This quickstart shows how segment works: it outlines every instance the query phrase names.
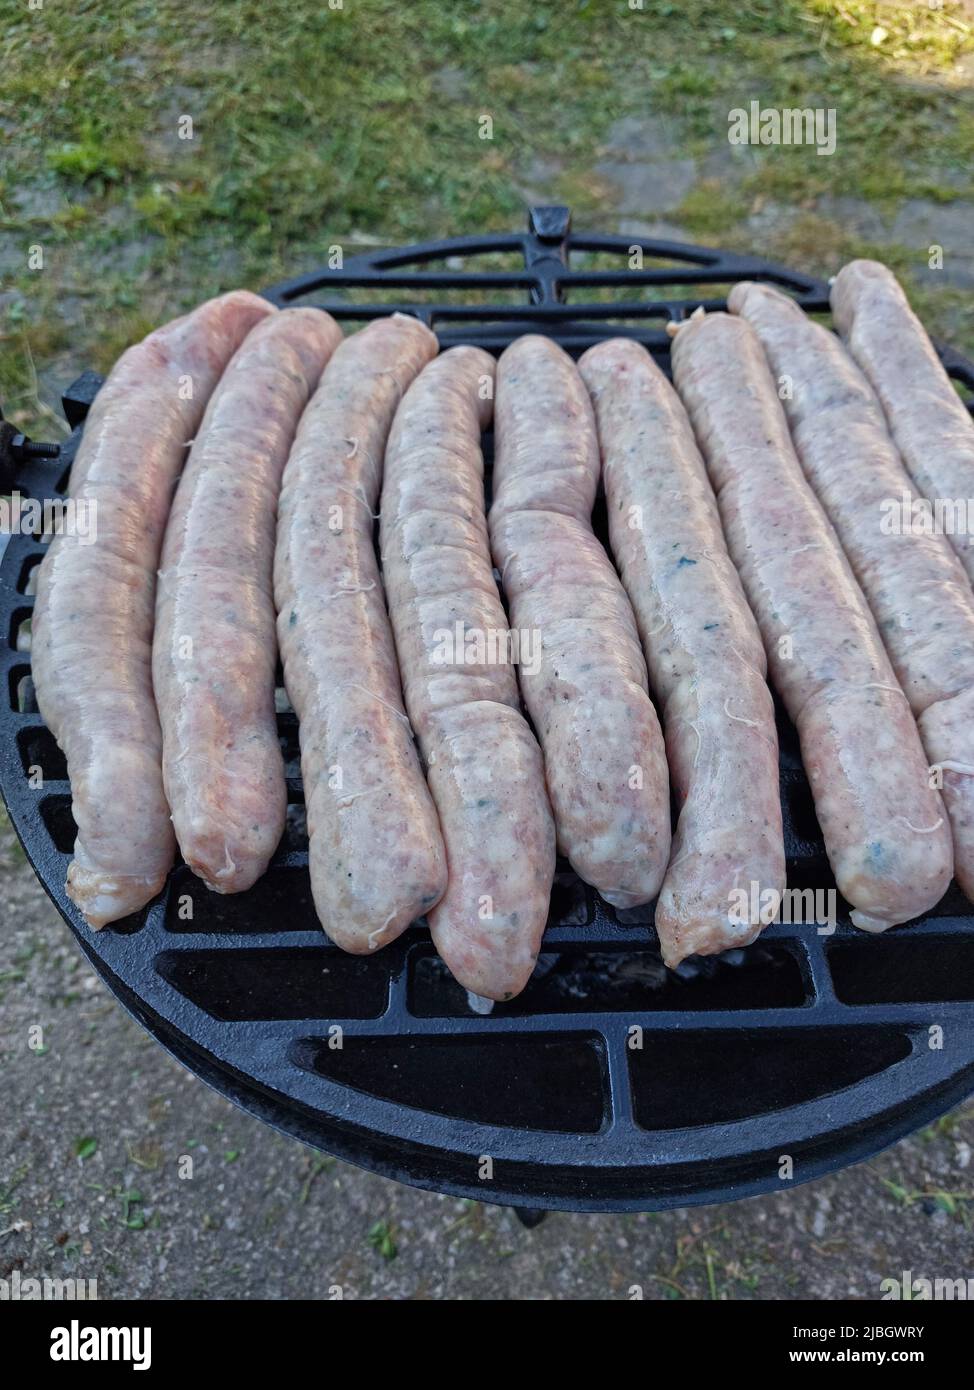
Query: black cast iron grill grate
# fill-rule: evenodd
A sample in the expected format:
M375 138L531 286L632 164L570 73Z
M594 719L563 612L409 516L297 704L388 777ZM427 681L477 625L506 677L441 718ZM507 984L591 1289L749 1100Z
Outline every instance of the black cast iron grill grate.
M871 1154L965 1098L974 1085L974 914L955 886L929 917L876 939L854 931L842 906L834 935L818 935L814 926L775 924L754 947L666 972L660 962L650 908L616 913L560 863L540 968L521 997L482 1016L449 976L419 925L372 959L344 956L321 935L311 903L295 717L282 698L279 726L291 804L287 831L268 875L245 896L212 896L179 864L160 898L137 916L95 934L86 928L63 889L74 833L64 760L36 711L26 637L41 541L13 536L0 569L0 787L31 864L97 970L140 1022L184 1064L243 1107L310 1144L402 1181L480 1200L543 1208L631 1210L722 1200L804 1181ZM368 254L266 291L277 305L314 302L350 324L398 310L420 314L446 344L469 341L498 352L521 331L546 331L574 352L617 332L637 337L667 366L666 322L726 301L699 296L745 277L778 283L811 311L827 311L826 285L757 258L636 237L570 235L567 209L535 209L528 234L464 238ZM793 729L781 716L781 785L791 888L833 889ZM22 494L45 499L63 488L99 378L87 373L63 397L71 435L56 466L22 454L16 484ZM444 293L520 291L521 303L449 303ZM974 366L947 351L943 358L956 381L974 389ZM470 269L470 258L505 256L524 262L516 270ZM623 288L620 301L573 302L576 290ZM616 260L616 268L569 268L569 258ZM632 246L643 252L643 270L627 268ZM793 1177L781 1178L783 1157L793 1160ZM411 270L440 260L442 270Z

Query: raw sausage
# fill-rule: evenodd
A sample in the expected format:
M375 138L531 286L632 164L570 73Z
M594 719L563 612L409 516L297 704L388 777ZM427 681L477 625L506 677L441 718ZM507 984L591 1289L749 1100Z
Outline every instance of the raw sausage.
M243 341L212 396L177 489L165 536L156 602L152 679L163 733L163 779L179 847L186 862L216 892L239 892L251 886L266 868L284 830L287 791L275 720L274 682L277 654L272 578L277 496L284 464L302 412L326 362L343 337L337 323L319 309L288 309L262 321Z
M493 357L475 347L456 347L430 363L406 392L395 418L386 453L381 512L381 540L383 571L407 708L423 756L446 847L449 887L429 916L430 931L439 954L462 985L480 995L503 1001L520 992L533 971L547 916L555 863L555 832L545 786L541 750L522 715L507 622L492 571L485 514L480 436L491 417L495 369Z
M764 893L780 894L785 885L777 736L762 639L726 549L715 499L683 405L647 350L630 339L612 339L588 350L578 366L592 397L598 428L612 549L634 608L654 690L662 709L670 773L679 810L671 857L656 909L656 924L665 963L673 968L688 955L712 953L753 942L763 923L741 916L740 901L766 901Z
M745 282L735 286L728 300L731 310L747 319L758 335L774 375L789 384L783 401L796 450L807 477L838 534L846 554L870 604L895 671L914 712L929 760L939 769L954 842L955 876L968 897L974 896L974 597L961 564L944 535L909 527L918 494L888 433L883 411L869 383L836 336L808 318L790 297L771 287ZM905 514L907 526L890 535L883 518Z
M252 326L274 311L269 303L245 291L216 298L156 331L123 354L92 404L70 478L70 496L96 507L96 542L88 546L67 535L54 538L39 571L33 627L33 670L40 711L66 755L78 833L66 891L95 928L134 912L158 894L174 859L175 843L161 772L161 732L152 688L151 651L157 566L174 487L208 399L231 356Z
M772 675L796 728L821 830L839 890L851 906L853 924L876 932L922 914L943 896L952 872L951 842L941 797L928 783L927 764L910 708L896 679L872 617L835 534L803 476L759 340L745 320L717 312L686 323L677 332L672 351L675 382L691 418L715 489L727 542L763 636Z
M446 888L446 862L439 826L403 707L398 667L373 541L373 520L380 489L384 446L401 394L438 349L435 336L416 319L399 314L376 321L346 340L335 352L304 414L285 469L279 505L274 577L279 640L286 688L298 717L309 842L311 884L318 915L328 935L345 950L364 954L388 943L437 902Z
M831 290L831 305L836 326L879 397L894 440L917 487L932 502L959 504L966 513L966 524L950 530L949 540L974 583L974 423L947 375L934 348L893 273L879 262L855 259L841 270Z
M599 474L599 453L590 398L574 364L562 349L546 338L529 334L507 347L498 364L495 416L494 499L489 517L492 546L509 602L512 625L522 641L541 640L536 670L520 665L521 688L544 752L546 775L560 846L578 874L614 906L625 909L652 900L659 891L670 849L670 813L665 752L656 713L649 697L646 669L631 605L612 565L592 530L591 515Z

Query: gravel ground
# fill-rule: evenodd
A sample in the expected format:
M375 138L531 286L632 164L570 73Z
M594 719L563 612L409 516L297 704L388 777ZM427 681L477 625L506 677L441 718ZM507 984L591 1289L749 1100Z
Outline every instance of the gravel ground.
M866 1164L786 1193L721 1206L617 1217L551 1214L536 1230L525 1230L510 1210L423 1193L315 1154L237 1110L179 1067L138 1028L93 975L7 833L0 872L0 1067L4 1079L0 1153L0 1276L95 1278L100 1299L248 1299L252 1298L493 1299L877 1299L881 1280L907 1269L927 1277L971 1277L973 1105Z

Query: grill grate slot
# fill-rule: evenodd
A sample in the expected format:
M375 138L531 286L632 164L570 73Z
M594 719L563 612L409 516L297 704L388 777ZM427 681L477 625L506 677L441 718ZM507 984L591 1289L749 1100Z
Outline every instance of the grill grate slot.
M560 858L557 862L550 903L548 921L548 927L581 927L593 922L595 915L595 893L575 875L566 861Z
M77 834L77 827L71 811L71 800L69 794L46 795L40 802L40 813L43 823L58 854L63 855L71 855Z
M165 930L170 933L203 936L210 934L242 934L271 930L286 933L309 932L320 938L321 932L312 899L309 873L306 868L284 868L272 865L268 871L248 892L245 911L236 897L212 893L183 865L173 871L164 917Z
M921 941L906 937L893 937L875 943L875 954L869 955L867 949L873 942L845 941L828 950L829 963L837 998L850 1005L878 1005L916 1002L937 1003L974 1001L974 936L939 938L932 935Z
M35 689L29 667L18 665L11 668L8 674L8 686L10 707L14 712L27 715L37 715L38 711Z
M288 778L298 779L300 775L300 747L297 718L292 714L279 714L277 720L278 738L285 767L285 774Z
M183 995L216 1019L228 1022L251 1020L311 1019L318 1020L379 1018L386 1008L388 989L388 965L384 962L349 956L323 946L318 948L243 949L238 951L172 950L162 953L156 960L157 971Z
M629 1053L636 1123L649 1130L686 1128L702 1125L721 1125L798 1105L839 1092L896 1065L911 1054L911 1043L905 1035L887 1030L821 1030L813 1042L821 1065L813 1071L802 1065L802 1052L809 1044L798 1035L778 1031L755 1036L743 1030L690 1039L680 1034L646 1034L641 1050Z
M288 783L288 800L284 833L276 854L277 858L300 854L306 854L308 849L308 839L306 811L300 786L295 787L293 779Z
M45 785L51 782L67 782L66 760L50 731L44 726L39 726L21 731L17 737L17 744L25 777L31 773L31 769L39 768Z
M28 556L23 562L17 582L17 592L26 596L33 597L36 589L37 569L40 563L41 554Z
M20 607L13 612L11 619L9 645L14 651L22 653L30 652L30 642L32 609Z
M347 1039L341 1049L330 1047L326 1039L308 1038L297 1045L292 1056L298 1065L359 1091L405 1106L478 1124L581 1134L597 1134L604 1121L603 1067L596 1038L573 1035L569 1037L540 1037L530 1033L508 1037L476 1036L461 1040Z
M535 976L520 997L495 1007L492 1016L518 1018L536 1015L608 1012L632 1016L648 1011L673 1011L752 1010L758 997L763 1008L796 1008L809 1002L810 991L795 955L785 946L770 948L756 946L751 952L729 952L725 956L693 963L689 968L676 973L666 970L657 949L605 952L565 951L557 955L543 954ZM415 1016L449 1018L476 1016L467 995L435 954L422 953L413 957L408 1007Z

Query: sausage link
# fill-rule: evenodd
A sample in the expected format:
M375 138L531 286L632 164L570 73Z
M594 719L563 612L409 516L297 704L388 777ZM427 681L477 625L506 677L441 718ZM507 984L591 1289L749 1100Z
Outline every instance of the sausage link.
M446 886L446 862L438 822L403 707L400 680L373 540L374 509L378 500L386 440L401 394L438 349L435 336L416 319L399 314L377 321L347 339L335 352L302 418L285 470L279 504L274 576L279 642L287 691L298 716L309 841L311 885L317 912L328 935L348 952L366 953L390 942L440 898Z
M578 365L592 398L598 427L612 549L634 609L653 687L662 709L670 771L679 810L671 857L656 909L656 924L665 963L673 968L691 954L708 954L753 942L763 923L742 918L739 903L769 891L780 894L785 885L777 735L762 640L726 547L715 499L683 405L647 351L633 340L612 339L588 350Z
M417 735L447 849L448 888L428 917L438 952L461 984L480 995L503 1001L520 992L533 971L547 917L555 863L555 837L540 748L522 714L508 638L508 625L492 570L485 514L480 436L490 419L495 372L494 358L477 348L457 346L427 365L406 393L396 415L386 452L381 511L383 573L409 716Z
M163 779L179 847L187 864L216 892L240 892L263 874L284 830L287 796L283 761L277 735L273 690L277 653L272 573L277 498L282 471L302 412L324 366L343 336L335 321L317 309L288 309L262 321L243 341L212 396L177 489L165 536L156 602L152 679L163 733Z
M834 321L848 347L879 397L894 441L918 489L933 502L959 503L968 510L967 525L949 532L949 540L960 559L971 583L974 579L974 422L957 394L933 346L892 272L878 261L853 260L840 271L830 292Z
M591 403L576 367L564 351L545 337L529 335L516 340L502 355L498 364L495 424L496 449L490 531L494 557L501 569L514 627L519 634L540 637L540 655L536 669L521 663L521 688L540 740L560 847L578 873L616 907L627 908L652 900L659 891L670 849L670 815L665 751L656 713L649 697L646 667L631 606L610 560L592 531L591 514L599 476L599 455Z
M920 915L938 901L949 883L952 867L950 836L940 795L929 786L927 764L913 717L881 642L875 623L833 530L803 476L759 340L747 321L724 314L711 314L681 326L673 345L674 379L692 421L714 485L727 542L763 636L771 673L796 728L820 826L838 887L852 907L852 922L866 930L877 931Z
M41 713L66 755L78 832L66 890L94 928L128 915L149 902L161 888L174 859L175 841L162 780L160 726L152 690L151 651L157 566L174 487L208 399L233 353L252 326L275 310L269 303L245 291L216 298L156 331L125 352L98 393L90 411L70 478L70 497L95 508L96 542L88 546L72 536L55 537L39 570L33 628L33 671Z
M807 477L838 534L854 572L868 600L895 671L915 715L929 761L941 769L943 793L953 835L956 878L968 897L974 896L974 721L964 717L974 708L974 597L961 564L944 535L914 530L890 536L883 527L884 507L907 500L911 511L918 494L888 433L882 409L868 382L836 336L808 318L790 297L771 287L744 282L733 287L729 308L746 319L759 336L773 374L791 381L784 405L796 450Z

